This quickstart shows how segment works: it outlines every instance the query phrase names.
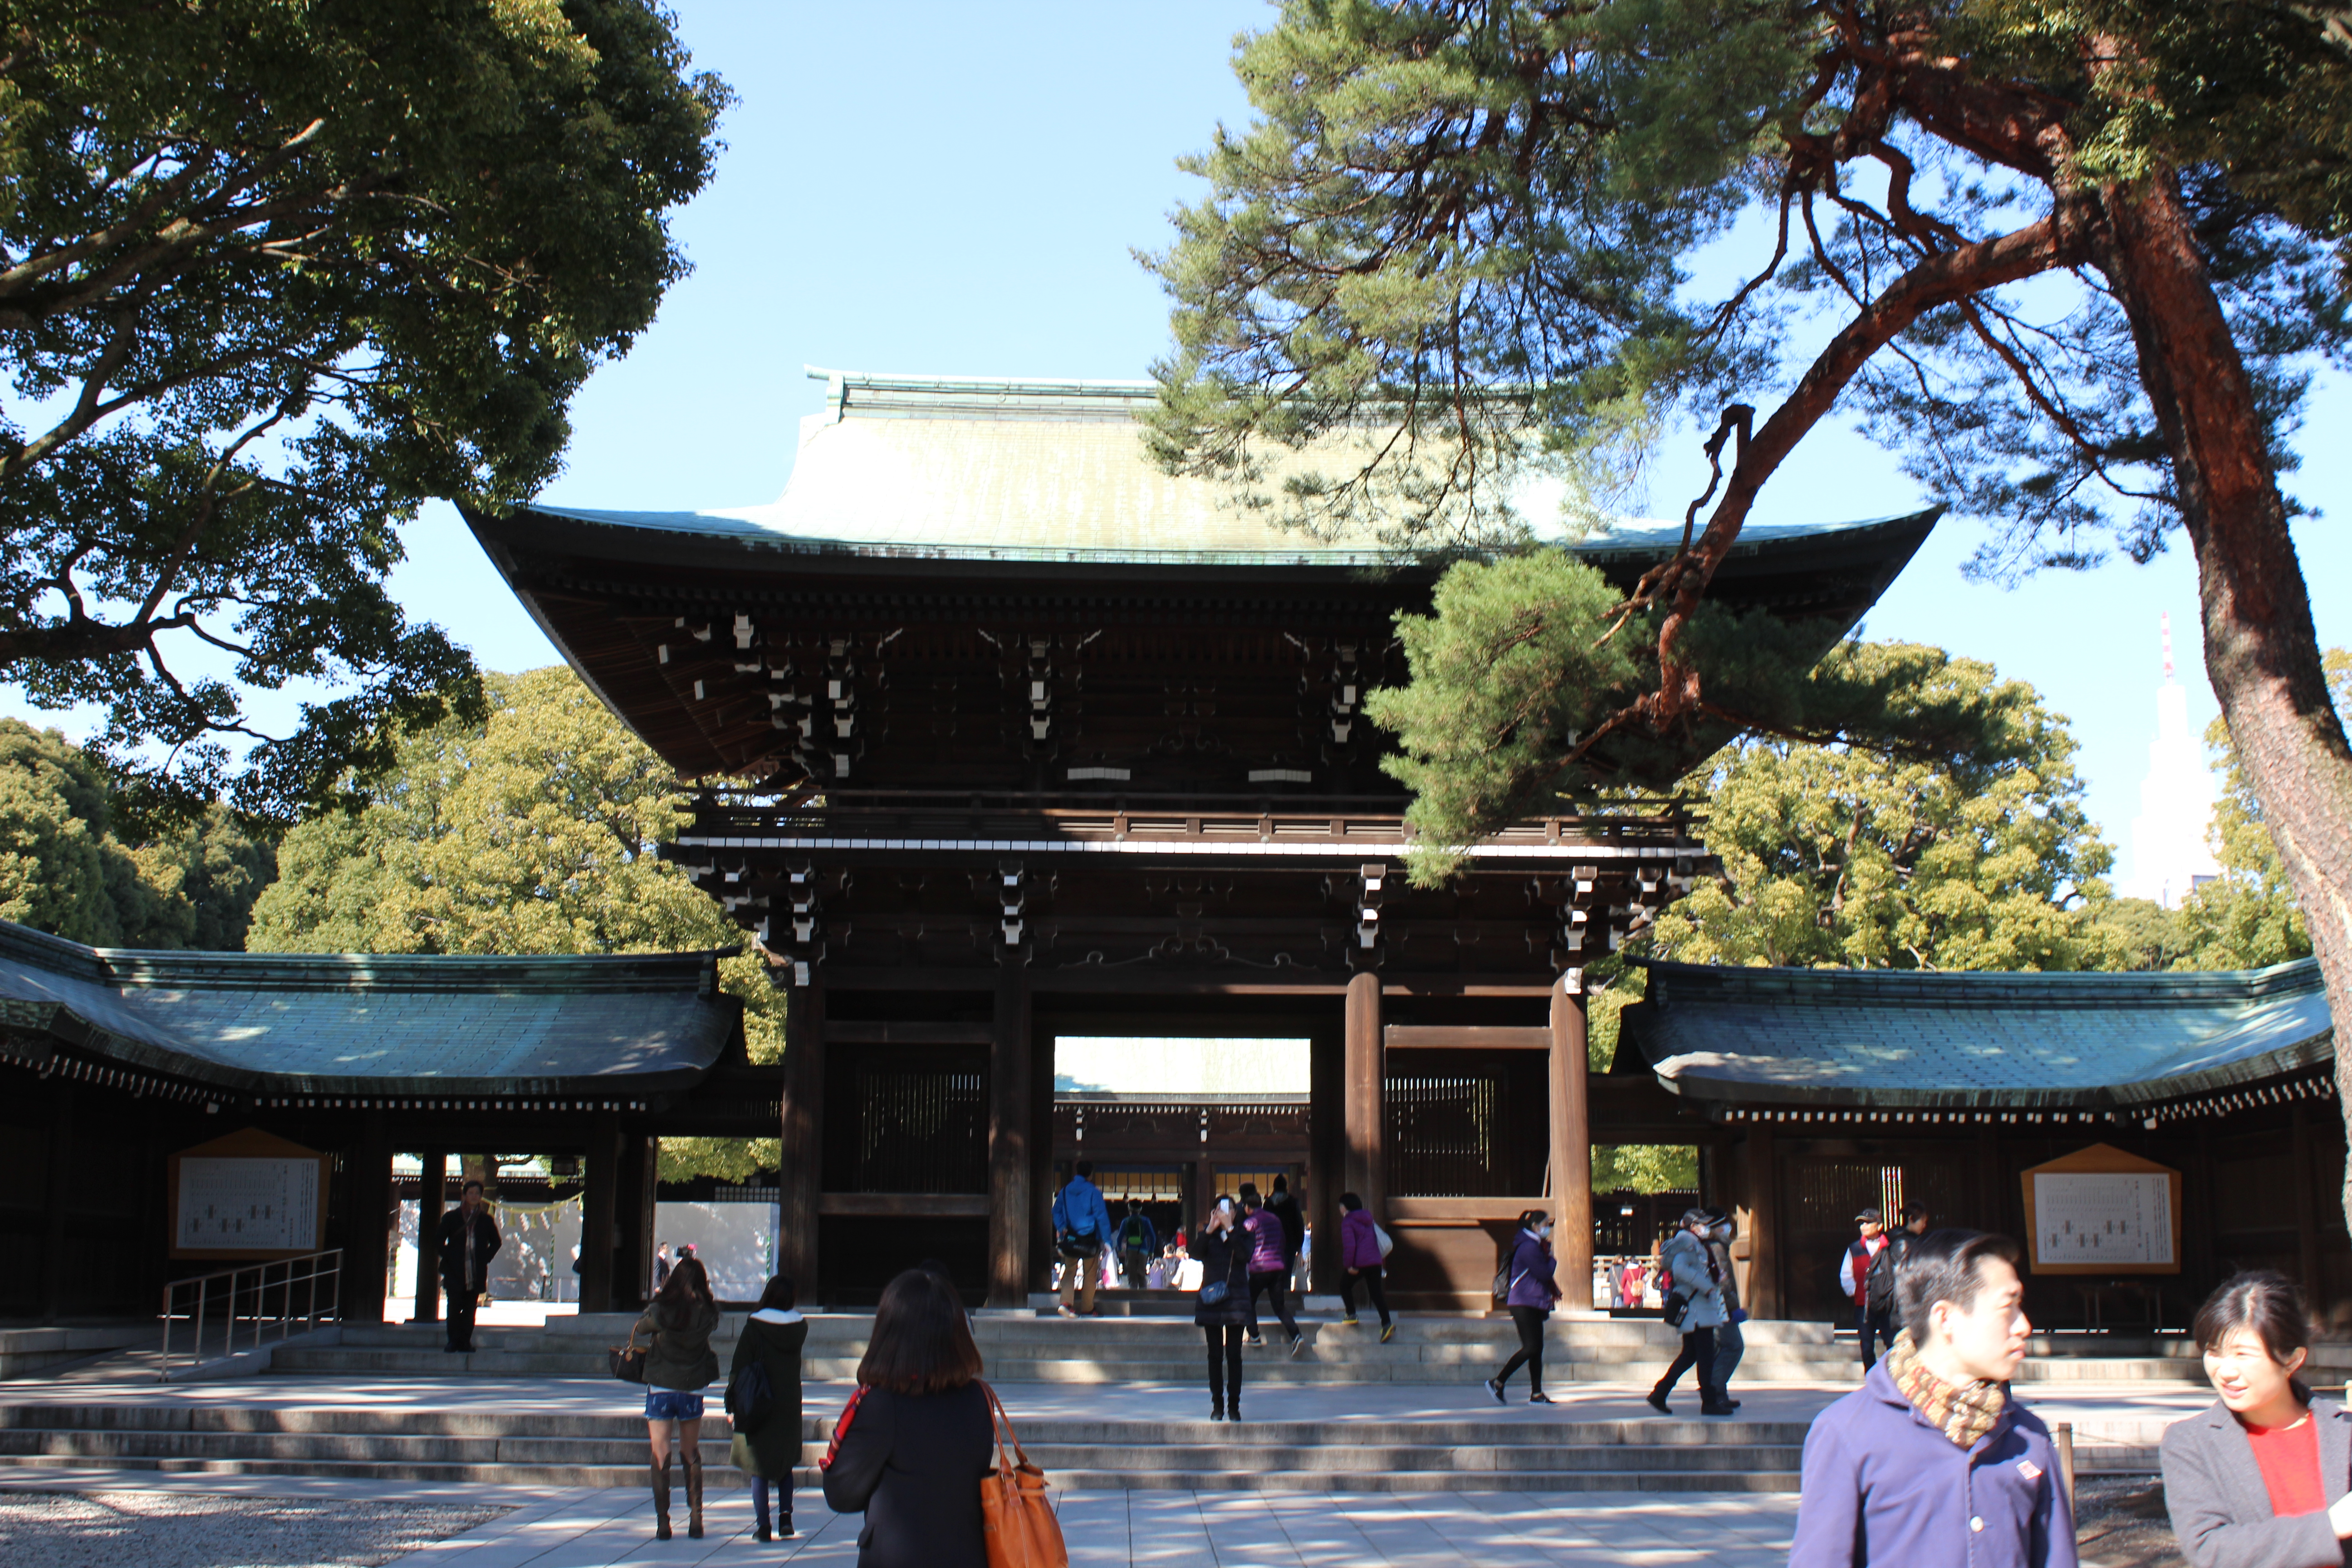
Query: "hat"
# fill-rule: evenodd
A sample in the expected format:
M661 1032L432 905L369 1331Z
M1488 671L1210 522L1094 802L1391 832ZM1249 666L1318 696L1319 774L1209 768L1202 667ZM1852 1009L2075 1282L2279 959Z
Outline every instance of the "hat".
M1883 1224L1881 1210L1875 1207L1864 1207L1854 1215L1855 1223Z

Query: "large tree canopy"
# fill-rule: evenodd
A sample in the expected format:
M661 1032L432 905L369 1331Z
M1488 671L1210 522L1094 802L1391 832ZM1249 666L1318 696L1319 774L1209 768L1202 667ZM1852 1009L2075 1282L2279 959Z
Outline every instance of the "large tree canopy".
M288 817L348 767L382 765L394 728L435 718L447 696L478 717L472 663L440 627L410 623L383 586L401 553L397 528L429 496L515 499L551 478L567 437L565 403L598 361L625 350L683 268L665 217L708 180L725 88L690 74L668 17L648 0L197 0L99 7L73 0L0 0L0 671L43 706L100 705L103 752L147 785L145 804L191 810L230 784L241 806ZM325 689L281 734L260 734L243 693L308 681Z
M393 766L352 783L356 810L331 810L291 828L279 849L280 876L255 906L251 951L520 954L677 952L740 947L740 934L716 903L656 852L689 820L688 802L673 773L565 668L556 668L488 679L488 717L475 723L455 717L401 739ZM758 957L741 953L720 961L722 988L745 1001L748 1046L757 1062L780 1058L782 1002ZM777 1163L776 1141L665 1140L664 1170L673 1176L702 1172L738 1178Z
M1176 344L1151 440L1164 463L1249 479L1272 442L1343 454L1328 474L1286 466L1285 503L1308 521L1386 520L1401 543L1512 541L1514 474L1639 440L1680 415L1714 427L1717 480L1689 510L1686 546L1586 632L1651 639L1655 681L1581 725L1553 729L1543 761L1570 772L1635 733L1671 737L1717 721L1699 617L1708 584L1778 465L1843 399L1946 497L2000 523L1982 570L2092 564L2116 542L2142 557L2185 536L2199 565L2207 669L2340 1016L2352 1017L2352 746L2330 700L2279 477L2311 362L2347 342L2342 246L2352 230L2352 40L2346 5L2271 0L1956 0L1868 5L1836 0L1288 0L1276 26L1240 42L1235 63L1259 118L1192 163L1211 185L1157 265L1173 299ZM1496 821L1527 779L1493 773L1461 788L1477 821Z

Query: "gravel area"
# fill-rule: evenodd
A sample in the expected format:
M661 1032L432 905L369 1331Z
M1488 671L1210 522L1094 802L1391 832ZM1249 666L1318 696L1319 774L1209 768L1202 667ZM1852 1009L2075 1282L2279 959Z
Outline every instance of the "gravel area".
M0 1492L0 1560L12 1568L116 1568L127 1562L152 1568L370 1568L502 1516L509 1509L131 1491L78 1492Z
M2083 1477L2078 1479L2076 1493L2077 1549L2083 1563L2099 1568L2188 1568L2179 1551L2166 1511L2161 1480L2152 1477Z

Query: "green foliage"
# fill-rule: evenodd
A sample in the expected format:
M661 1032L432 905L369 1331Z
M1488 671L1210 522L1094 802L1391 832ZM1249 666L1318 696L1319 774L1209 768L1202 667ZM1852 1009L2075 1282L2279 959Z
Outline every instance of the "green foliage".
M2137 972L2172 969L2189 954L2192 945L2178 911L2169 910L2148 899L2116 898L2088 907L2089 925L2110 958L2106 967Z
M1679 1145L1594 1145L1591 1152L1591 1185L1596 1197L1622 1189L1643 1193L1696 1190L1698 1184L1697 1148Z
M140 784L136 809L194 816L227 784L240 807L288 819L349 770L386 766L394 733L443 715L481 716L472 662L440 627L410 624L383 585L402 554L398 530L426 497L520 498L557 472L568 400L599 362L625 351L684 268L664 216L708 181L726 90L713 77L690 75L669 18L648 0L186 0L110 8L68 0L0 0L0 364L19 399L0 419L0 667L41 707L97 703L108 716L97 750ZM243 691L322 682L285 736L260 738L247 723ZM240 771L227 742L257 740Z
M54 731L37 731L16 720L0 720L0 917L91 945L152 948L239 950L254 901L275 873L270 844L247 833L230 814L215 805L195 822L155 841L125 843L117 837L110 780L100 763Z
M1868 644L1843 649L1837 658L1866 679L1892 676L1892 707L1973 715L1982 728L1983 744L1937 756L1886 757L1863 750L1756 738L1729 746L1707 766L1706 844L1724 862L1722 879L1700 884L1664 911L1650 930L1648 948L1658 956L1691 963L1970 970L2045 970L2108 967L2110 951L2089 922L2084 905L2103 900L2111 855L2083 810L2072 735L2027 683L2000 680L1991 666L1915 646Z
M402 738L393 767L352 782L353 809L320 815L289 831L279 854L280 878L256 907L249 945L254 951L503 953L677 952L738 947L741 936L718 906L656 852L687 823L689 805L675 775L566 668L488 678L488 716L478 724L452 719ZM747 1043L755 1062L781 1059L782 1000L758 957L744 953L720 961L722 989L744 1000ZM739 1178L779 1160L777 1141L666 1141L664 1173L674 1178L698 1173Z

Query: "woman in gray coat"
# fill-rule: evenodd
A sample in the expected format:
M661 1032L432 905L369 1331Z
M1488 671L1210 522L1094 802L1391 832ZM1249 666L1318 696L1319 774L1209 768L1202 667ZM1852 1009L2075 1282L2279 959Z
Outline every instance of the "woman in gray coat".
M2352 1415L2338 1404L2315 1402L2296 1374L2307 1360L2309 1331L2300 1291L2282 1275L2265 1270L2241 1274L2222 1286L2201 1308L2192 1330L2220 1398L2210 1408L2167 1429L2160 1447L2166 1501L2179 1548L2195 1568L2332 1568L2352 1561L2344 1542L2352 1536Z
M651 1480L656 1512L656 1540L669 1540L671 1425L677 1424L677 1448L685 1468L689 1514L688 1536L699 1540L703 1534L703 1468L699 1442L704 1404L701 1391L719 1377L719 1365L709 1342L720 1320L705 1270L698 1258L680 1258L646 1311L631 1330L632 1343L642 1334L651 1338L646 1371L646 1409L652 1456Z
M803 1451L802 1359L808 1324L796 1308L796 1289L791 1279L778 1275L768 1281L758 1308L745 1322L729 1372L730 1392L740 1393L736 1384L748 1365L757 1365L764 1374L769 1393L768 1410L754 1432L737 1431L730 1441L730 1460L751 1477L757 1542L793 1537L793 1513L794 1473ZM772 1534L769 1492L772 1481L778 1489L778 1511Z
M1701 1388L1702 1415L1729 1415L1734 1412L1716 1381L1717 1353L1716 1329L1727 1321L1719 1269L1705 1240L1712 1222L1707 1211L1695 1207L1683 1215L1680 1228L1664 1245L1661 1264L1672 1278L1666 1310L1671 1319L1677 1304L1682 1310L1678 1326L1683 1336L1680 1353L1648 1396L1648 1403L1662 1415L1673 1414L1665 1401L1685 1370L1695 1370Z

